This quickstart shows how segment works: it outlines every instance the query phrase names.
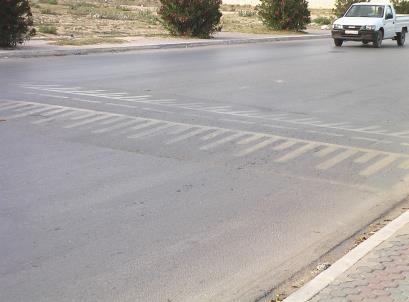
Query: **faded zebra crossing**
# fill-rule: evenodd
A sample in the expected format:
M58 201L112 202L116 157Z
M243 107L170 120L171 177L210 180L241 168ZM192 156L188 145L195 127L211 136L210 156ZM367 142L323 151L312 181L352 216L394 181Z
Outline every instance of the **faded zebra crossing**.
M322 171L332 169L346 161L350 161L359 168L358 174L363 177L369 177L387 169L397 169L409 172L409 155L405 154L341 145L308 140L293 138L265 133L169 121L87 109L83 109L30 102L10 101L0 103L0 119L8 121L25 117L30 117L31 124L39 126L59 124L63 129L79 129L90 132L95 135L118 135L129 140L138 140L160 136L166 136L163 145L168 146L192 139L197 140L191 145L196 146L197 152L230 152L232 157L242 157L255 155L262 150L267 150L273 152L275 157L272 161L278 164L286 164L303 156L307 156L319 159L319 163L314 168Z

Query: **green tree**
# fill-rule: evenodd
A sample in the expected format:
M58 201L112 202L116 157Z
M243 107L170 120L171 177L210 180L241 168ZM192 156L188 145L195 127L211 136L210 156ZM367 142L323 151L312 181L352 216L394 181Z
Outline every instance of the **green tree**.
M161 6L158 12L162 19L164 25L173 35L190 36L204 38L208 38L215 32L221 30L220 21L222 15L220 8L223 0L160 0Z
M409 1L405 0L393 0L393 4L395 8L396 12L396 13L401 14L409 14Z
M336 0L335 3L335 8L333 9L333 13L339 18L343 16L352 4L362 2L369 2L366 0Z
M15 47L18 43L22 43L29 38L35 34L35 30L33 27L33 19L29 2L28 0L0 0L0 47Z
M259 16L265 25L273 29L284 30L300 30L305 29L307 24L311 22L310 16L310 12L308 8L308 2L305 0L261 0L259 5L256 8Z

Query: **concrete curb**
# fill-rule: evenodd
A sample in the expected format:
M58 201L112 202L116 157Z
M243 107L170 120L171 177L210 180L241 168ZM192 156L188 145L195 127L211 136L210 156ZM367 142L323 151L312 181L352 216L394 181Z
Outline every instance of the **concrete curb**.
M32 50L22 51L14 50L9 52L0 52L0 58L24 58L37 57L56 56L79 55L83 55L95 53L106 53L121 52L143 50L166 49L179 48L187 48L222 45L233 45L253 43L280 42L278 41L299 41L306 40L325 39L330 37L329 33L320 35L312 35L272 37L260 38L245 38L237 39L215 40L192 42L180 42L142 45L128 46L100 47L102 48L83 48L65 49L43 50Z
M365 241L357 246L336 262L329 268L317 276L298 290L282 301L285 302L306 302L312 298L331 283L339 276L350 268L356 263L380 244L388 239L400 229L409 223L409 211L407 211L391 222Z

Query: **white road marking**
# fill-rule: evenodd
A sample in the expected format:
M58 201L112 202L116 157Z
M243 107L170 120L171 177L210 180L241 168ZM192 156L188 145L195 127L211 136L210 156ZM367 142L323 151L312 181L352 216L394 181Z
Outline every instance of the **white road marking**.
M27 107L27 104L10 104L6 106L2 106L4 107L0 108L0 111L6 110L10 110L19 108L23 108Z
M70 119L74 120L78 120L83 119L94 116L99 113L97 112L87 112L89 113L83 111L83 112L80 111L79 113L80 115L75 116ZM81 114L82 113L84 114Z
M309 142L301 147L275 160L275 162L282 163L284 163L296 158L300 156L317 147L318 145L315 143L313 143Z
M153 128L143 131L139 133L128 136L128 138L134 139L144 137L155 134L164 130L175 126L173 123L165 123L165 124L158 127Z
M137 108L137 107L130 105L115 103L108 102L103 104L113 106L115 106L129 108L133 108L133 109Z
M132 131L136 130L140 130L145 128L150 127L154 125L160 124L163 121L145 120L147 121L139 125L135 126L131 128Z
M409 130L406 130L404 131L393 133L393 135L398 136L404 136L409 135Z
M3 117L1 118L8 120L6 119L11 119L23 117L30 115L35 114L46 111L49 111L55 108L43 108L45 107L41 108L24 112L25 113L16 114L8 116Z
M65 109L65 111L60 114L47 118L39 120L33 121L32 124L40 124L52 121L65 117L76 114L78 114L78 112L69 109ZM66 112L67 111L69 112Z
M356 150L351 150L347 149L334 157L316 166L317 169L322 170L326 170L333 167L338 164L359 152Z
M378 161L374 164L369 167L363 171L359 173L362 176L371 176L376 173L382 170L398 159L398 157L394 155L389 155Z
M87 120L78 122L73 124L72 124L62 127L68 129L77 127L89 124L105 119L111 118L111 116L107 115L99 115L95 117Z
M241 151L236 154L237 157L248 155L255 152L272 144L278 140L280 139L278 138L268 138L268 139L258 143L253 146Z
M231 135L216 141L203 146L198 149L203 150L208 150L219 146L228 142L232 141L245 135L247 135L244 133L236 133Z
M273 150L278 151L284 150L289 148L293 146L298 143L295 141L294 141L288 140L290 141L286 141L274 147L273 146Z
M92 131L93 133L97 133L99 134L104 133L121 129L132 125L136 123L140 123L140 121L134 120L129 120L124 122L116 124L112 126L98 129Z
M256 135L262 135L266 140L273 139L285 141L283 144L287 143L293 145L301 144L297 148L290 151L274 162L282 163L287 162L300 156L318 147L321 151L311 154L320 157L327 155L337 150L343 150L342 152L331 159L319 165L320 169L327 169L358 152L379 154L383 159L378 161L359 174L363 176L370 176L384 169L398 159L409 161L409 154L403 153L396 153L370 149L335 144L280 136L265 133L237 130L184 123L179 123L161 120L144 118L121 114L94 110L54 105L45 105L40 103L30 102L19 102L17 103L26 105L43 106L42 108L38 108L24 112L25 116L28 112L39 111L46 111L51 114L57 110L65 109L70 112L61 112L50 118L57 119L65 115L75 115L70 119L80 120L84 119L83 123L104 115L108 119L129 119L137 121L142 121L143 123L134 127L129 127L130 131L151 127L158 124L173 125L183 131L189 131L189 129L207 129L212 132L200 138L203 140L211 139L220 135L228 133L227 136L201 147L200 150L207 150L237 139L243 140L243 137L252 137ZM401 167L405 168L406 164L401 164ZM102 125L102 122L97 123ZM153 127L157 130L158 127Z
M215 131L207 135L202 137L202 138L200 139L204 141L209 140L223 134L227 132L229 132L229 130L225 129L215 129Z
M258 135L253 135L247 138L244 138L244 139L237 142L237 144L241 145L246 144L247 144L265 137L263 134L256 134Z
M100 101L92 100L83 99L77 98L72 98L73 100L82 102L91 103L101 103Z
M393 142L389 141L381 140L371 138L363 137L355 137L357 136L351 138L357 140L362 140L367 141L379 143L389 144Z
M211 130L211 128L204 127L206 128L200 128L182 135L176 138L171 140L166 143L168 145L176 143L181 141L195 136Z
M371 160L379 155L379 153L373 152L369 152L359 157L353 162L361 164L369 162Z
M326 146L326 147L319 151L314 154L315 156L321 158L326 156L340 149L338 148L340 147L329 145L331 146Z

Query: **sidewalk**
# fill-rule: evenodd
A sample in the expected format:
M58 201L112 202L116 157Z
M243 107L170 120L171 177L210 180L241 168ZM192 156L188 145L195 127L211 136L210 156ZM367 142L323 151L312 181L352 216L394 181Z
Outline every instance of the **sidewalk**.
M155 38L135 37L121 44L101 44L78 46L60 46L48 44L48 41L35 39L27 42L15 49L0 49L0 58L9 58L18 57L20 58L31 57L69 55L77 55L93 53L119 52L126 51L153 49L176 48L185 48L218 45L227 45L281 41L303 40L316 39L323 39L329 37L329 31L321 30L314 30L305 34L280 35L249 34L226 32L217 33L213 39L195 39L173 38Z
M368 302L405 302L409 301L409 211L400 216L350 252L299 290L288 297L284 302L353 302L357 301Z

